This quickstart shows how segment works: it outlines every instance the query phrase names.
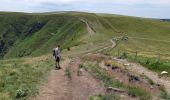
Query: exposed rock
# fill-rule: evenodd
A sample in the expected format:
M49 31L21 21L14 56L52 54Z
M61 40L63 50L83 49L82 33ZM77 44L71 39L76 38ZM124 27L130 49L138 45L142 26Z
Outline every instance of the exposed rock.
M167 75L169 73L167 71L163 71L162 70L161 75Z
M109 86L106 90L107 93L116 92L120 93L124 93L126 91L121 89L110 87Z
M82 76L83 74L83 69L82 68L77 71L77 76Z
M135 81L140 81L140 78L136 76L132 75L129 75L129 80L130 82Z
M130 64L128 63L126 64L123 65L125 66L130 66Z

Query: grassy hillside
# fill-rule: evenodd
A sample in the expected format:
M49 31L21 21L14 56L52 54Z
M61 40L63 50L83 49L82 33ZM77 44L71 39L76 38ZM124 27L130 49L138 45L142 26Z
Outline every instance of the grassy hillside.
M5 56L6 57L19 57L31 55L39 55L47 52L52 49L52 48L58 44L62 44L72 40L73 41L74 41L80 36L80 32L82 33L81 35L83 35L84 29L84 25L79 19L78 21L76 17L68 15L48 15L50 16L42 15L37 15L19 14L12 13L8 14L1 14L0 19L1 23L0 27L1 33L0 31L1 36L1 40L0 47L2 48L0 52L1 53L1 57Z
M19 57L33 55L41 55L52 51L50 50L58 44L62 44L63 48L71 47L77 45L92 43L96 44L97 43L101 43L106 41L112 38L116 38L125 34L129 37L129 40L124 43L123 47L130 51L138 50L143 53L154 53L160 51L164 55L169 55L169 51L170 49L168 45L170 41L170 23L159 20L152 19L148 19L132 17L116 15L102 14L83 13L77 12L50 13L44 14L36 14L14 13L2 13L1 11L0 16L0 56L8 58L11 57ZM91 35L87 28L86 21L88 25L95 34ZM84 20L85 22L81 21Z

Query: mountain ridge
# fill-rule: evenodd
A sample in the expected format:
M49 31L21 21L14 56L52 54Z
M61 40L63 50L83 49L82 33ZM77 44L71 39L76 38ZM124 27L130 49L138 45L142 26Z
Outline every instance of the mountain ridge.
M163 39L168 40L169 36L169 23L167 22L160 21L156 19L152 19L126 16L110 14L104 14L77 12L67 12L55 14L35 14L8 12L7 13L3 12L4 13L0 13L0 49L1 47L0 53L1 57L6 57L4 58L13 57L34 56L39 55L50 52L50 50L58 44L61 44L63 49L79 45L87 44L91 42L98 43L103 42L113 37L121 36L125 34L131 37L138 35L137 37L144 38L158 39ZM87 22L90 27L96 34L92 35L89 35L89 31L87 29ZM80 19L84 19L86 22L81 21ZM92 37L95 39L93 40L88 37Z

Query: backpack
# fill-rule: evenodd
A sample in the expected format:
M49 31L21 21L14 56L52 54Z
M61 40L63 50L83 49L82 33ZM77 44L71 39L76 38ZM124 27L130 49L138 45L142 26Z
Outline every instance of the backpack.
M55 50L51 51L53 52L53 56L55 56Z

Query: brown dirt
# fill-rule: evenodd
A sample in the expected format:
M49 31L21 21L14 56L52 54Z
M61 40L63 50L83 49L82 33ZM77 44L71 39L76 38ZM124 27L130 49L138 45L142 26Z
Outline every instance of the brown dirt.
M87 72L83 70L81 76L77 76L78 66L80 62L81 61L77 59L79 58L72 59L67 59L69 58L65 59L64 63L62 63L62 69L60 70L52 70L49 76L46 84L41 87L43 88L41 88L38 96L30 100L88 100L89 97L95 95L100 94L104 94L105 92L105 90L103 86L101 86L100 82L99 82L92 76ZM71 80L66 76L64 75L65 73L65 68L70 68L71 70Z

